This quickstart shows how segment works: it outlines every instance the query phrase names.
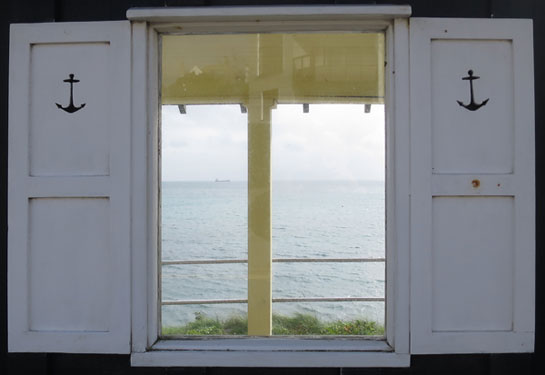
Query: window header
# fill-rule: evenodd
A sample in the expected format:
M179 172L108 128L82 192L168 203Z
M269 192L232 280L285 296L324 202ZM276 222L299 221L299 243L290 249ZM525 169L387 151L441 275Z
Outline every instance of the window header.
M127 18L132 21L143 21L160 23L181 22L223 21L228 20L233 22L240 21L252 21L259 22L263 21L318 20L345 20L349 19L358 20L408 18L411 14L411 7L407 5L386 5L382 6L372 5L359 5L355 6L293 6L239 7L188 7L178 8L174 7L164 8L132 8L127 11Z

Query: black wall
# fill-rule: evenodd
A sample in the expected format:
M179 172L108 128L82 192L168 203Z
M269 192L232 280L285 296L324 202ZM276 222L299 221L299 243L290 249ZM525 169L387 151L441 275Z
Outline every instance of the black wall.
M291 374L295 375L312 374L326 375L387 374L473 374L486 375L513 374L545 374L545 305L545 279L541 271L545 272L545 258L542 252L545 244L545 153L539 147L545 140L545 131L542 127L545 120L545 57L545 0L398 0L382 1L348 0L344 1L324 0L305 1L289 0L234 1L218 0L47 0L40 1L22 0L0 0L0 48L1 52L0 67L0 364L0 374L164 374L204 374L208 375L231 374ZM536 345L534 354L419 356L412 356L411 367L404 369L272 369L172 368L130 368L129 355L11 354L7 354L7 168L9 23L123 20L127 9L133 7L257 5L261 5L314 4L410 4L415 17L514 18L533 18L534 22L536 158Z

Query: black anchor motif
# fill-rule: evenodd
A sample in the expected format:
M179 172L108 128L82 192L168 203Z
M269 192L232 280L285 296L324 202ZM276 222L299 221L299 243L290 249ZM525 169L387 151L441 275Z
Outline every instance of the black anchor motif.
M475 76L473 76L473 70L469 70L468 72L468 76L467 77L463 77L462 80L468 80L470 84L470 103L466 105L461 101L456 100L458 104L463 107L470 111L474 111L478 110L482 106L486 105L489 100L489 98L485 100L479 104L474 101L473 80L477 80L481 77Z
M82 103L79 107L74 106L73 97L73 84L81 81L74 79L74 74L69 74L69 79L66 79L62 81L65 82L70 83L70 102L68 106L64 108L61 104L55 103L59 109L61 109L69 113L73 113L76 112L84 107L85 107L86 103Z

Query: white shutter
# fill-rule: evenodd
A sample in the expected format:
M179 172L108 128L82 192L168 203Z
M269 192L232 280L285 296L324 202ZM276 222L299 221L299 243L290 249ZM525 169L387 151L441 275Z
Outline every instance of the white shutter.
M31 352L128 353L130 349L130 219L130 22L98 22L94 23L11 25L9 110L8 302L9 350L13 352ZM78 108L85 102L84 107L71 113L62 110L70 105L70 82L65 82L73 73L73 107Z
M526 20L453 19L411 19L410 36L411 132L411 353L531 352L534 346L534 233L535 229L533 60L532 49L532 22ZM486 104L473 111L461 106L470 103L470 81L461 79L470 75L470 69L473 75L474 101L477 105L488 99Z

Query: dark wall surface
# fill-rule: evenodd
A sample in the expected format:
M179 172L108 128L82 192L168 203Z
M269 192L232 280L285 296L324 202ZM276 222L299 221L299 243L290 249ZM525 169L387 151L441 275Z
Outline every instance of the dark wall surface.
M545 153L539 146L545 138L544 122L545 118L545 47L545 0L440 0L340 1L324 0L306 1L284 0L238 1L216 0L55 0L32 1L28 0L0 0L0 47L1 51L0 68L0 365L0 374L117 374L204 374L209 375L232 374L294 374L345 375L368 374L377 375L400 374L476 374L483 375L518 374L545 374L545 305L545 258L543 252L545 240ZM410 4L414 17L519 18L534 18L535 111L536 177L536 341L534 354L516 354L412 356L410 368L398 369L280 369L172 368L130 368L129 355L14 354L7 354L7 168L9 23L124 20L126 11L129 7L208 6L257 5L323 5L346 4Z

